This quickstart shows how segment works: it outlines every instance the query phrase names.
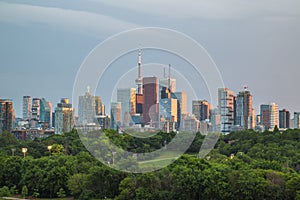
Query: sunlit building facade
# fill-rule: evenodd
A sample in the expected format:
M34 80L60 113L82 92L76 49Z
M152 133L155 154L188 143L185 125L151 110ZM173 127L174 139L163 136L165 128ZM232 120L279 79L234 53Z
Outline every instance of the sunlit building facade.
M12 100L8 99L0 99L0 132L7 131L11 132L12 131L15 117L14 113L13 104Z
M55 134L60 134L71 131L73 129L74 125L74 109L72 108L72 104L69 103L69 99L65 98L63 98L60 103L58 103L56 108L55 109Z
M105 115L105 106L102 101L100 96L94 96L95 108L95 112L96 116L101 116Z
M211 106L207 100L193 100L192 103L192 114L200 121L204 121L208 119L210 119L210 110Z
M171 96L172 98L177 99L177 129L179 129L181 128L183 116L186 116L187 114L187 93L185 92L175 92L171 94Z
M274 103L270 103L272 104L262 104L260 107L260 111L261 125L263 125L264 126L266 130L272 130L276 127L275 126L279 127L279 114L278 105Z
M177 122L178 120L177 111L178 113L177 106L177 99L169 98L163 98L165 99L160 99L159 106L159 111L160 121L162 122L166 121L173 122Z

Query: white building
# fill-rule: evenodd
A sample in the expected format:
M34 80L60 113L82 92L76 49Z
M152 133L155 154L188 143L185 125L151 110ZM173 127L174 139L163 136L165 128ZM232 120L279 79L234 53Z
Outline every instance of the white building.
M97 116L106 114L105 113L105 109L104 105L103 105L100 97L91 95L90 88L88 87L87 91L84 96L79 96L78 111L78 124L76 125L83 126L90 124L97 123L96 115Z
M182 121L182 126L181 130L183 131L190 132L195 132L193 133L200 131L200 126L201 124L199 120L193 115L188 115L184 117Z

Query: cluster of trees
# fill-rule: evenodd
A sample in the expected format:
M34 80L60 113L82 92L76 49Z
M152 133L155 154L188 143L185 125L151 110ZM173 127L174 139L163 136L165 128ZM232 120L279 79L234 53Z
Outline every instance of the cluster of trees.
M18 141L12 134L5 132L0 135L0 197L18 194L25 196L52 198L56 197L61 198L72 195L75 199L103 199L107 198L120 199L300 199L300 130L288 130L282 133L278 131L258 133L251 130L236 132L220 137L214 149L204 158L198 158L198 153L204 138L201 134L197 134L192 144L184 155L167 167L157 171L140 174L126 173L112 169L95 159L84 147L76 131L76 130L60 135L56 135L43 139L36 139L32 141ZM121 134L107 129L106 134L118 146L130 151L138 153L143 152L150 152L161 147L172 140L176 134L159 133L153 137L141 139L135 138L127 134ZM24 146L29 150L24 158L21 150ZM50 152L47 148L50 144L52 148Z

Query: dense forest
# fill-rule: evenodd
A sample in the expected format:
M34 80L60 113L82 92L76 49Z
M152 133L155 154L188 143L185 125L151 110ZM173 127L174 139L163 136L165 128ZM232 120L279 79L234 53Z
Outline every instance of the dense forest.
M199 150L204 139L201 134L197 133L195 139L184 155L178 158L169 166L153 172L145 173L128 173L115 170L103 164L92 156L85 148L80 139L76 130L60 135L56 135L43 139L30 140L22 142L18 140L11 134L7 132L0 134L0 196L20 196L30 198L62 198L71 197L75 199L296 199L300 200L300 130L293 130L258 133L251 130L236 132L220 136L215 148L204 158L199 158ZM127 134L121 134L108 129L105 134L121 147L133 152L149 152L162 147L174 137L176 133L159 133L152 137L142 139L133 137ZM141 161L135 160L132 164L141 165L146 164ZM27 147L26 155L22 153L21 149ZM161 157L157 160L163 161Z

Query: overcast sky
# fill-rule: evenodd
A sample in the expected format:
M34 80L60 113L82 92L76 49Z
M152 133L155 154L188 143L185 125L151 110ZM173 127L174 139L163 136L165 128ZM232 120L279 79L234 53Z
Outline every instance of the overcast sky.
M130 29L141 27L160 27L173 29L188 35L202 45L210 55L218 67L224 80L225 86L236 92L242 90L243 85L247 85L253 94L254 105L256 110L261 103L277 102L280 108L287 108L293 112L300 111L300 91L299 87L300 63L300 1L294 0L194 0L179 1L175 0L153 0L149 1L131 0L121 1L107 0L8 0L0 2L0 98L8 98L13 99L17 115L21 117L22 95L29 95L36 97L44 97L55 105L63 97L71 98L74 81L80 66L84 59L94 47L112 35ZM103 97L105 105L109 103L107 97ZM209 99L205 91L202 99ZM164 63L173 62L167 59ZM97 95L101 96L101 90ZM152 58L148 61L154 62Z

